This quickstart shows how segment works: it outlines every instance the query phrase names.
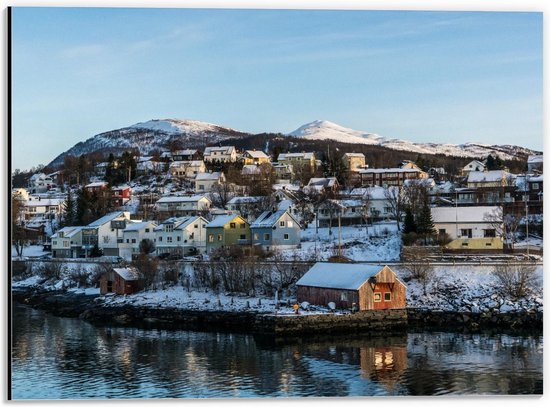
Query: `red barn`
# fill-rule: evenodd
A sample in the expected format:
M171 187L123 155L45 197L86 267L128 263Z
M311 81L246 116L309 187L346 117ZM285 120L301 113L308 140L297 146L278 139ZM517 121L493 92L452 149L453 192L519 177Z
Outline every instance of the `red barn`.
M297 283L297 298L299 302L308 302L314 305L327 306L329 302L334 302L337 308L350 309L354 303L358 310L399 309L406 307L406 286L388 266L382 266L352 263L316 263Z
M144 285L144 279L137 269L133 267L129 267L127 268L114 268L110 271L104 274L100 279L100 294L104 295L108 293L123 294L132 294L143 289Z

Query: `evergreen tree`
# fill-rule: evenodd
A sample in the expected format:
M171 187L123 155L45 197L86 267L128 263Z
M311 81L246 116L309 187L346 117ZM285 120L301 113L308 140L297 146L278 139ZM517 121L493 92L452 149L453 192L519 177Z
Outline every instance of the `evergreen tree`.
M94 220L94 215L93 211L94 207L94 201L92 195L87 189L83 188L77 192L76 211L76 225L86 225Z
M63 205L63 213L62 226L71 226L75 224L77 220L75 206L75 202L70 188L67 193L67 197Z
M488 155L487 159L486 160L486 167L489 171L497 169L496 167L495 160L492 155Z
M425 201L417 221L417 232L424 237L424 243L427 244L428 237L432 237L435 233L435 227L432 216L430 207L427 200Z
M409 206L408 208L407 206L406 210L403 229L403 233L406 234L413 232L416 233L417 231L417 226L415 222L413 214Z

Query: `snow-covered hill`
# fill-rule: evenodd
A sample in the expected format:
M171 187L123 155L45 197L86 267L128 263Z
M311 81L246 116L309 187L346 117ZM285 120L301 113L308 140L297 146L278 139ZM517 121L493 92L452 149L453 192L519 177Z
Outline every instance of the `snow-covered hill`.
M405 140L397 139L389 139L375 134L343 127L337 124L324 120L317 120L300 127L287 135L312 140L332 140L344 143L357 144L377 145L391 149L426 154L443 154L453 156L478 158L485 157L490 154L497 155L502 159L511 159L524 158L528 155L536 153L532 150L518 146L504 145L492 145L480 143L467 143L458 145L454 144L422 143L416 143Z
M233 138L243 137L250 134L204 122L189 120L168 119L154 120L142 122L123 128L114 130L99 134L77 144L54 159L50 165L57 165L63 163L64 155L72 155L77 156L97 152L105 152L117 154L130 149L138 149L141 155L146 155L155 150L166 150L169 145L177 140L181 141L187 147L203 147L208 144Z

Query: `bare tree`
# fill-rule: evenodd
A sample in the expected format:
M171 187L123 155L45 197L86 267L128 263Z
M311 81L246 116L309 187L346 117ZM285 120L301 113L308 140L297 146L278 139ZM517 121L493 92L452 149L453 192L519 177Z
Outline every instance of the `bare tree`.
M504 239L507 244L509 244L513 252L517 238L517 231L519 227L521 218L518 214L509 213L504 215L503 212L503 208L499 206L495 208L490 212L485 214L483 218L485 222L489 223L494 229L496 234Z
M227 182L222 183L213 185L210 193L209 194L209 198L213 204L215 206L219 208L225 208L230 199L234 196L233 185Z
M540 280L536 273L536 266L523 264L503 264L495 266L493 273L499 285L498 290L504 295L514 300L518 300L524 298L540 286Z
M389 186L384 190L384 194L392 215L396 220L397 227L400 232L401 229L400 222L402 214L405 204L403 195L398 187Z
M406 254L402 258L402 266L409 274L410 278L419 281L422 285L424 294L427 294L427 285L429 281L433 280L435 273L435 269L428 259L429 251L422 247L415 246L410 248Z
M367 191L361 198L361 205L360 212L362 217L365 222L366 235L368 236L368 220L371 214L370 212L371 204L371 196L369 192Z

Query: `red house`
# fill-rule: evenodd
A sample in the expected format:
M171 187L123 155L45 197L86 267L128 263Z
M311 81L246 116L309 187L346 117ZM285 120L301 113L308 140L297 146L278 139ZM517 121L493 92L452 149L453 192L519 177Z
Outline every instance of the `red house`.
M145 280L139 271L133 267L129 267L125 268L114 268L110 271L104 274L100 279L100 294L103 295L108 293L123 294L132 294L143 289Z
M354 303L357 310L401 309L406 307L406 286L388 266L382 266L352 263L320 263L315 264L297 283L297 296L298 302L308 302L314 305L327 306L329 302L334 302L337 308L346 309L351 309Z
M131 188L128 186L119 186L121 187L116 187L112 189L113 195L113 201L116 206L122 206L124 205L130 200L131 196Z

